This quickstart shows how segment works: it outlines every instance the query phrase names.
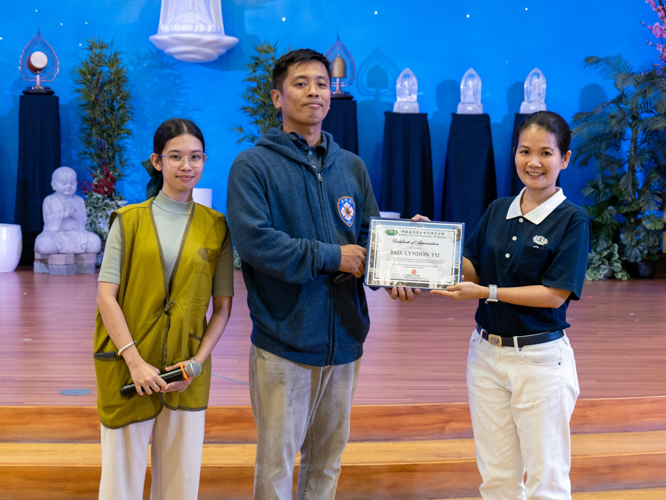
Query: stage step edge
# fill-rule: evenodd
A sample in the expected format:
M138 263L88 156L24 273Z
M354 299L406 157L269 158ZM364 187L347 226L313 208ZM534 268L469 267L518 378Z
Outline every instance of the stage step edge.
M350 442L376 441L401 441L468 438L472 436L468 403L443 403L438 404L390 405L357 405L352 408ZM58 406L0 406L0 442L100 442L100 424L96 407ZM583 399L578 401L572 419L572 433L579 434L666 430L666 395L653 397L627 398ZM256 428L251 408L247 406L208 407L206 418L205 443L256 443Z
M343 469L336 498L344 500L454 498L472 497L477 494L480 479L474 458L473 440L462 439L453 444L451 440L380 443L375 442L350 444L343 457ZM99 483L101 455L99 445L85 444L16 444L0 444L0 457L5 457L0 469L0 498L29 498L34 499L67 498L73 500L94 497ZM573 456L571 476L574 492L666 487L666 431L655 432L578 435L572 437ZM205 445L199 498L252 498L255 445ZM419 460L418 455L430 456L431 460Z

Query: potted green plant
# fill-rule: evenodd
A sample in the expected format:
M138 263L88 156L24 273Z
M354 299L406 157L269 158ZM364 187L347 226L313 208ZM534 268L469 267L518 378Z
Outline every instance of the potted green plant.
M574 161L583 167L594 165L596 173L583 192L593 203L585 208L592 219L592 252L590 256L591 276L597 276L605 258L612 254L613 243L618 246L623 271L632 266L655 269L664 226L662 193L666 182L666 82L652 64L636 71L620 56L608 57L590 57L585 60L587 66L599 68L600 75L613 80L619 94L611 100L596 107L591 111L577 113L574 117ZM610 267L617 268L616 262Z
M247 66L245 82L249 84L245 91L241 96L245 103L239 110L250 118L251 127L249 130L240 125L236 125L231 129L239 135L237 145L246 141L254 145L260 136L272 128L277 127L282 123L281 115L274 106L271 97L273 70L275 63L280 56L276 56L277 52L277 42L272 45L267 41L254 46L256 54L251 57L251 61ZM234 249L234 269L241 269L241 258Z
M232 130L239 134L238 144L246 141L254 145L258 138L272 128L277 127L282 123L281 115L274 106L271 98L273 69L278 58L277 54L277 42L272 45L267 41L255 46L256 54L251 57L251 61L247 66L245 82L250 83L241 96L246 103L238 110L250 117L252 129L248 130L240 125L233 126Z
M79 114L81 121L79 137L84 147L79 155L87 161L92 179L81 184L86 197L87 229L99 235L102 241L103 251L108 233L108 219L110 212L119 208L124 200L117 191L116 184L122 178L128 162L125 152L124 140L131 136L131 131L126 127L133 114L127 71L121 60L122 53L112 50L112 43L107 43L98 38L86 41L87 56L81 60L76 70L76 77L74 91L78 94Z

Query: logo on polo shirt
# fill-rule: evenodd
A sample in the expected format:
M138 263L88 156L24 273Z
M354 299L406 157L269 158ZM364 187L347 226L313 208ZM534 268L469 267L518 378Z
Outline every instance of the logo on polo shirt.
M338 211L343 221L350 227L352 226L355 219L355 205L354 200L350 197L345 196L340 198L337 203Z
M548 239L543 236L538 235L533 237L533 242L537 244L537 245L544 246L548 244Z

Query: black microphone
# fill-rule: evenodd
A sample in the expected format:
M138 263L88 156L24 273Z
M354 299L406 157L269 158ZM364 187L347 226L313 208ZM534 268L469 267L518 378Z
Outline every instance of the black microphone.
M334 274L331 275L331 281L336 285L338 285L344 282L353 275L353 274L346 272L339 271Z
M197 361L193 360L186 365L180 362L180 368L170 371L162 373L158 376L168 383L181 380L185 378L190 379L200 375L202 370L201 366ZM126 397L129 397L138 394L134 383L123 386L120 390L121 394Z

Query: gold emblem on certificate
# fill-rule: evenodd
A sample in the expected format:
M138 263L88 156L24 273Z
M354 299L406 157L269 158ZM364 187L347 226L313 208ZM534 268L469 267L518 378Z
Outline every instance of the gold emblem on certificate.
M370 235L367 259L365 282L368 286L390 287L397 286L425 289L444 289L459 282L461 270L464 229L464 223L432 222L414 222L410 220L371 218L370 225Z

